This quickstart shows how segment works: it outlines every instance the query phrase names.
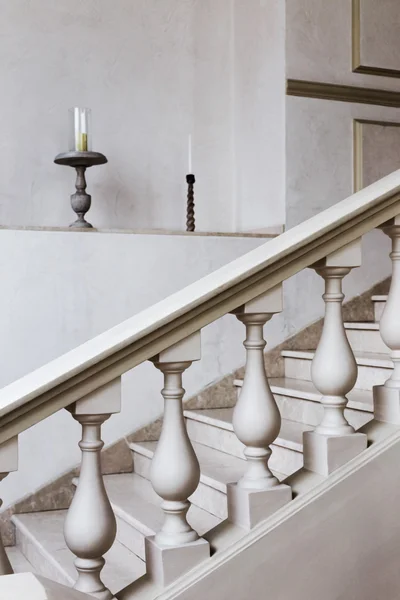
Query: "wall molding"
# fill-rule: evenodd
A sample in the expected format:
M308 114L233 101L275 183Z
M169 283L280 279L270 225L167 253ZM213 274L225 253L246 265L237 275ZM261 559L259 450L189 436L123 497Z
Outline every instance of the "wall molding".
M400 122L385 121L379 120L355 119L353 121L353 186L354 192L360 191L364 187L363 180L363 125L376 125L386 127L400 127Z
M400 70L394 69L390 69L368 65L363 65L361 57L361 0L352 0L352 68L353 72L379 76L382 76L398 78L400 77Z
M287 79L286 95L294 96L346 102L386 106L400 108L400 92L379 89L337 84L291 79Z

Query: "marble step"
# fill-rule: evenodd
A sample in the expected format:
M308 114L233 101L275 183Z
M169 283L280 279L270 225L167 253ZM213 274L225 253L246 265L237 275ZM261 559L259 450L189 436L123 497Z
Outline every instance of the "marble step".
M20 549L16 545L11 547L6 547L5 550L11 565L13 569L14 573L20 573L35 572L35 570L31 564L26 558Z
M354 352L370 352L386 354L390 352L389 348L386 346L381 337L379 327L379 323L375 322L351 322L345 324L346 333L350 344Z
M154 535L161 527L164 519L163 512L160 507L161 499L154 491L150 481L135 473L107 475L104 479L107 492L117 520L117 540L125 546L138 557L145 561L145 537ZM220 522L219 518L192 504L188 514L188 520L192 527L202 536Z
M379 322L384 309L387 298L387 295L376 295L371 297L373 304L374 308L374 312L375 322Z
M193 504L222 520L227 518L226 485L231 482L236 482L242 475L246 465L243 459L221 452L199 443L193 442L193 447L199 460L201 471L201 479L197 489L190 499ZM158 442L137 442L129 444L133 454L134 469L135 473L149 480L150 475L150 465ZM284 479L285 475L278 473L274 474L280 479Z
M237 438L232 425L233 408L188 410L185 413L188 434L193 442L197 442L214 449L239 458L243 458L244 445ZM272 447L272 454L269 464L272 470L282 473L287 476L292 474L303 466L303 452L302 432L313 428L305 424L283 419L280 433Z
M388 355L365 352L356 352L355 356L358 366L358 376L355 388L363 390L372 390L372 386L383 384L390 376L393 368L393 364ZM287 378L311 381L311 362L314 355L314 351L299 351L285 350L280 354L284 357L285 367L285 375Z
M12 520L16 528L17 549L25 556L35 572L64 585L72 586L76 579L76 571L74 565L74 556L67 547L64 539L63 528L67 510L60 510L25 514L13 515ZM116 541L110 551L105 555L106 564L102 572L102 577L105 584L114 594L128 584L142 576L145 572L145 563L121 543Z
M321 395L315 388L311 381L285 378L270 378L269 383L281 413L282 418L304 423L314 427L320 423L323 413L323 408L320 402ZM351 425L357 429L361 427L373 418L373 400L371 391L354 389L348 395L348 408L345 412L346 417ZM234 383L236 387L240 390L243 384L243 380L237 379Z

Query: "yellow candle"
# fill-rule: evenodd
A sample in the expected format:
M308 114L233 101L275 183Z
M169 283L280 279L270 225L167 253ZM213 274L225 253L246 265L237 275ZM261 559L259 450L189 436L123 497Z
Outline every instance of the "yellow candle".
M86 151L88 150L87 137L87 133L81 133L80 136L81 137L80 144L80 151Z

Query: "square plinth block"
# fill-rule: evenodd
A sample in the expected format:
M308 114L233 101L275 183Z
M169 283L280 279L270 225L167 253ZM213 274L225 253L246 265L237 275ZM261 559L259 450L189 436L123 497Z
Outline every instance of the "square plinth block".
M236 483L227 484L228 519L233 523L245 529L251 529L271 515L286 504L292 499L292 492L289 486L281 484L267 490L250 490L239 487Z
M396 388L385 387L385 385L381 385L379 386L374 386L373 389L374 415L375 420L393 424L400 425L400 390Z
M345 464L367 448L367 435L360 433L356 433L339 436L329 436L311 431L303 433L304 468L322 475L327 476L341 466Z
M178 546L163 546L158 544L155 539L155 536L145 538L145 551L147 571L151 579L161 586L166 586L188 571L195 567L196 565L210 557L210 547L208 542L202 538L196 541Z

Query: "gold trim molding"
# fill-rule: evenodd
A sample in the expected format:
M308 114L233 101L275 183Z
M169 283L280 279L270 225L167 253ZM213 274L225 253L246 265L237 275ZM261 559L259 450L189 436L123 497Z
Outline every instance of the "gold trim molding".
M362 64L361 53L361 0L352 0L352 72L380 76L399 78L400 76L400 70L396 69L389 69L382 67L378 67Z
M353 186L354 192L360 191L364 187L363 182L363 125L375 125L387 127L400 127L400 122L359 119L354 119L353 122Z
M391 107L400 108L400 92L355 86L316 82L301 80L287 79L287 95L337 101L386 106Z

